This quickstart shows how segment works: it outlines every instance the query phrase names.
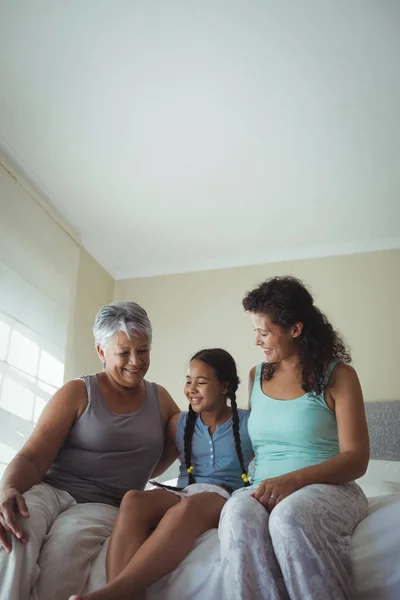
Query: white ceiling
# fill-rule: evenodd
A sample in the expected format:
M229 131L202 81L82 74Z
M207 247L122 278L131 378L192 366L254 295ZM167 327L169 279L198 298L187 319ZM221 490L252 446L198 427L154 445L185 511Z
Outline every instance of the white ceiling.
M163 0L0 0L0 140L9 157L76 231L85 246L114 277L121 278L231 266L400 246L400 3L396 0Z

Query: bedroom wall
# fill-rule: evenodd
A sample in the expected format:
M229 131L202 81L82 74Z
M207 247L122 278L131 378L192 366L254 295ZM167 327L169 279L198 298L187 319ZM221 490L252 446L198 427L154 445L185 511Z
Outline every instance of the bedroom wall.
M317 304L324 310L337 328L341 330L352 350L354 365L360 375L366 401L400 399L400 338L397 331L400 293L400 250L393 250L253 266L239 268L116 281L114 300L134 300L145 306L154 326L154 340L149 378L165 386L181 406L186 406L182 391L186 365L191 354L205 346L222 346L232 353L238 364L242 381L239 397L242 407L246 402L247 375L250 368L262 358L253 341L253 333L248 317L241 308L241 301L245 292L269 276L287 274L298 276L310 286Z
M46 201L6 160L0 150L0 410L0 476L8 463L30 434L41 411L55 389L61 385L63 379L62 368L64 364L64 379L96 370L99 365L93 345L91 328L94 316L99 306L113 299L114 280L80 244L78 238Z
M80 252L75 301L70 324L67 359L65 365L64 381L100 370L101 364L95 350L92 331L93 322L97 312L102 306L113 300L114 284L114 278L81 246Z

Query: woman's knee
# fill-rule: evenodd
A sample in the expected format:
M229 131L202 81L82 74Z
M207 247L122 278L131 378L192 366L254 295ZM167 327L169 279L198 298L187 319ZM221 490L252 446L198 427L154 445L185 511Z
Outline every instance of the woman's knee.
M290 539L295 533L300 531L307 535L315 531L321 523L321 514L317 507L317 503L318 489L310 489L319 486L309 486L309 489L303 488L302 490L295 492L283 500L271 511L269 519L269 529L272 540Z
M254 498L249 493L242 493L233 495L226 503L223 509L223 516L227 518L246 518L250 515L257 514L259 517L268 519L268 514L264 507Z
M224 533L234 529L237 534L241 531L253 526L260 530L267 528L269 515L265 507L247 493L243 493L232 496L226 503L223 508L220 519L219 528L219 532L220 538Z

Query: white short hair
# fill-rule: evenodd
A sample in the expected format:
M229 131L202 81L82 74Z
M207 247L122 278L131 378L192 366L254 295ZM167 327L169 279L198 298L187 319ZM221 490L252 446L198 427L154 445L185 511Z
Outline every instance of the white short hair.
M134 302L114 302L101 308L97 314L93 328L93 332L96 346L98 345L104 348L110 340L119 332L123 332L129 337L140 335L146 336L151 344L152 338L152 326L146 312L141 306Z

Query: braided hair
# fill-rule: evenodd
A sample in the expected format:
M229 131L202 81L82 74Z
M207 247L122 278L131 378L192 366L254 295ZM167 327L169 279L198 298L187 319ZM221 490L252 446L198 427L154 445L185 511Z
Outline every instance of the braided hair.
M192 357L190 363L194 360L202 361L213 369L217 378L221 382L227 382L228 386L227 396L229 397L231 403L232 417L232 428L236 451L242 473L242 478L246 487L250 485L244 461L241 444L239 424L239 418L236 400L236 392L240 383L235 362L232 356L225 350L218 348L200 350ZM195 483L195 478L193 474L193 467L191 463L192 455L192 439L198 414L193 409L190 404L184 432L184 453L185 463L188 473L188 485Z
M195 483L194 477L192 473L191 461L192 453L192 439L195 427L197 417L197 413L193 409L190 404L186 422L184 433L184 452L185 462L188 472L188 485Z

